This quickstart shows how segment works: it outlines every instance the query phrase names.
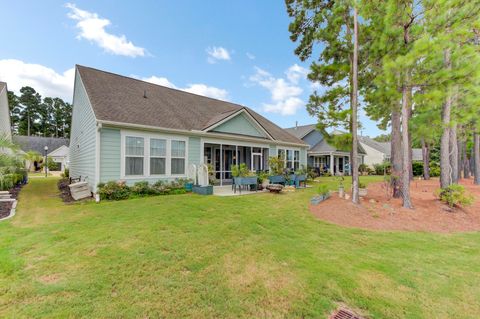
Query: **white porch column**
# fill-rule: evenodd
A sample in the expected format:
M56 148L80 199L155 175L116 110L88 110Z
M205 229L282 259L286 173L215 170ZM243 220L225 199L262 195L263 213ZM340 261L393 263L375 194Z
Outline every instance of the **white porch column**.
M222 168L223 164L223 151L222 146L224 145L220 144L220 186L223 186L223 180L222 176L223 166Z
M238 145L235 145L235 165L238 165L238 155L239 157L238 150Z
M251 163L250 167L250 171L253 171L253 147L251 147L251 161L250 165Z
M335 174L334 169L334 159L333 152L330 152L330 172L333 176Z

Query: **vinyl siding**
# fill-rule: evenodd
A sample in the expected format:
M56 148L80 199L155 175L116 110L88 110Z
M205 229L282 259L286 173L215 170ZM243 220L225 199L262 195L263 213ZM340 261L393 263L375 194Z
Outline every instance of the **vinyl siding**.
M0 92L0 136L5 136L10 139L12 139L11 138L10 116L8 102L7 89L5 86Z
M312 147L319 143L319 142L323 140L323 136L319 131L315 130L313 131L312 131L305 136L304 136L302 140L306 143L310 145L310 147Z
M247 116L242 113L222 124L213 129L212 131L216 132L236 134L246 135L250 136L259 137L266 137L266 135L254 126L251 122L247 117Z
M96 142L96 119L91 106L79 73L76 71L73 104L72 126L70 144L70 176L75 177L80 177L88 182L91 190L94 190L97 182L95 178Z
M102 128L100 136L100 177L100 181L105 182L113 180L120 180L121 154L121 138L120 129L108 128Z
M201 160L201 141L199 137L189 137L188 146L188 164L192 164L199 165Z

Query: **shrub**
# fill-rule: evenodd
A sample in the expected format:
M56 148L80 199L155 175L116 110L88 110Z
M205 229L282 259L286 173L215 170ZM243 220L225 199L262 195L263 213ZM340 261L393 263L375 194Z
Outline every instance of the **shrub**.
M412 164L413 175L416 176L423 176L423 162L415 161Z
M129 198L131 194L131 190L124 182L120 182L110 181L105 184L101 185L100 184L98 185L99 189L98 192L100 196L101 199L112 200L120 200Z
M319 195L325 195L329 194L329 190L328 185L324 184L321 184L319 185L317 190Z
M65 168L63 174L62 172L61 177L65 178L69 178L69 168Z
M240 165L233 165L231 168L233 178L234 177L244 177L249 176L250 172L248 168L245 163L241 163Z
M374 169L375 175L379 175L390 174L391 170L391 163L389 162L383 162L385 163L378 164L374 164Z
M155 188L151 187L148 182L149 181L138 181L140 182L136 182L131 188L132 195L133 194L141 196L157 194Z
M450 207L459 206L468 206L472 204L474 199L472 195L466 194L464 186L457 184L453 184L445 188L437 190L437 195L441 201L446 202Z
M368 165L361 163L363 164L360 164L358 168L359 172L363 175L368 175L370 171L370 167L369 169Z
M430 162L430 176L432 177L436 177L440 176L440 167L438 163L436 162Z
M285 161L282 159L275 156L271 156L268 161L269 167L270 165L271 174L276 175L281 175L284 173Z
M365 189L366 188L366 184L363 182L359 182L359 188Z

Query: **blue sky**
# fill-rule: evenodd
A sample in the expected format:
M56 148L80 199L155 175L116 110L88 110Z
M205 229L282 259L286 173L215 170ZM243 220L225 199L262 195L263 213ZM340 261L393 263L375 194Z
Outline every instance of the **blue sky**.
M110 1L77 1L73 2L43 1L16 2L7 1L1 3L0 22L3 43L0 47L0 80L7 82L10 90L17 90L24 85L31 85L43 95L57 95L71 101L73 82L73 68L76 63L134 77L204 95L227 100L251 107L282 127L314 123L315 119L306 114L305 105L314 86L305 77L308 67L293 54L295 44L290 41L288 29L289 20L283 1L152 1L130 2ZM362 115L363 134L374 136L381 133L375 124Z

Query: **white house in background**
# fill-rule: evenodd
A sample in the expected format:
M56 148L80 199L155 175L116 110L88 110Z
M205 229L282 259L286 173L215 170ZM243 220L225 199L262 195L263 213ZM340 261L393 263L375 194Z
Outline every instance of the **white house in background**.
M8 93L7 84L4 82L0 82L0 136L6 136L7 138L11 140L11 129L10 116L8 102L8 98L7 91Z
M308 166L322 170L327 170L332 174L342 173L347 175L350 174L350 152L344 150L338 149L333 145L329 144L320 131L317 130L315 124L298 126L295 127L284 129L289 133L302 140L310 146L307 152ZM358 151L358 162L363 164L363 159L365 152L359 144ZM345 132L335 130L329 134L339 135L345 134Z
M364 160L365 164L371 167L376 164L380 164L386 161L390 161L391 155L391 142L378 142L371 138L367 136L359 136L359 141L366 153ZM412 148L412 161L422 161L422 150L419 148Z
M63 172L64 172L65 168L68 168L69 160L69 147L65 145L63 145L49 153L48 154L47 156L51 158L54 162L58 163L59 170Z

